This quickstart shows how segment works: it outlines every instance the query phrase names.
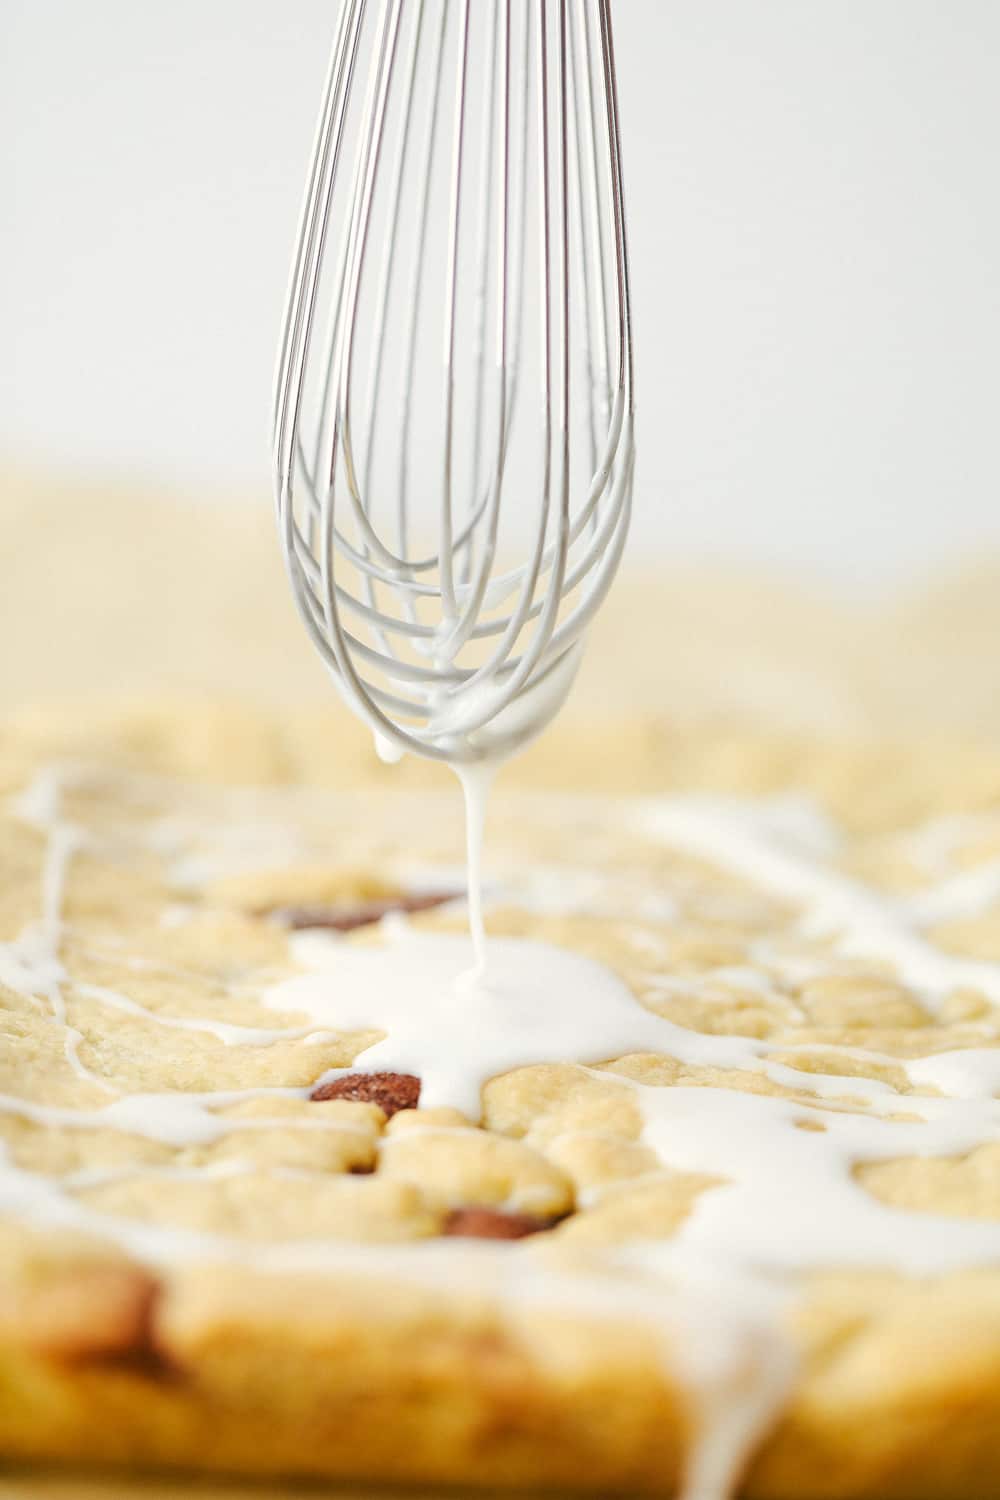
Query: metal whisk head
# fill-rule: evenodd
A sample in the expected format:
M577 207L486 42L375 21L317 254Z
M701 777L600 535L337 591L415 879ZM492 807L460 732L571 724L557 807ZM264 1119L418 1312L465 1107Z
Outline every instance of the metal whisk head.
M623 549L630 515L634 452L630 302L610 0L343 0L302 209L279 354L273 415L278 522L295 599L315 643L348 700L392 749L463 762L511 748L546 723L569 689L584 631L610 585Z

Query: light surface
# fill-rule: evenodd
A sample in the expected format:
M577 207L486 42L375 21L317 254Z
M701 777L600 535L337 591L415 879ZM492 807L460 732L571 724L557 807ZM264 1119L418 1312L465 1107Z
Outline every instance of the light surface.
M1000 450L994 438L1000 328L1000 195L994 161L1000 130L1000 6L986 0L617 0L616 14L636 305L639 464L631 557L721 555L803 566L850 581L879 581L1000 543ZM267 413L273 355L297 208L334 14L334 0L178 0L166 7L107 0L6 0L0 11L0 213L2 220L0 452L20 463L140 476L198 497L241 491L262 506L268 497Z

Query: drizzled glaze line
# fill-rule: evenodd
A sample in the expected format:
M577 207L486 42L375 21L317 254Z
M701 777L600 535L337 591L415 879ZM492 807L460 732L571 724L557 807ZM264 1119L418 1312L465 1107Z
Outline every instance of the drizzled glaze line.
M788 816L803 804L784 799L770 805L781 814L781 825L772 824L773 842L768 843L768 810L730 801L702 798L642 803L631 819L634 828L735 874L802 909L801 930L805 936L835 938L835 951L844 957L874 959L892 964L899 978L935 1010L944 996L960 988L979 991L995 1004L1000 1004L1000 964L954 957L933 947L918 931L923 910L934 910L931 896L922 907L916 902L893 901L823 866L806 849L787 846ZM807 810L810 823L815 824L815 811Z
M67 876L71 860L87 841L84 832L61 818L61 772L56 768L44 768L13 805L14 814L46 836L41 885L41 916L38 924L30 924L12 943L0 946L0 980L16 991L45 1001L62 1030L64 1055L77 1076L96 1083L95 1078L79 1059L78 1049L83 1039L80 1033L68 1025L63 990L67 975L60 958L63 927L63 907Z
M462 788L466 831L466 875L468 899L468 916L474 954L474 966L467 977L467 982L475 983L487 973L486 937L483 914L482 887L483 878L482 861L488 795L497 769L490 761L456 766L456 772Z
M300 1040L306 1038L318 1041L329 1037L329 1033L317 1032L314 1027L284 1028L257 1028L205 1018L168 1016L149 1009L119 992L106 987L87 983L78 983L73 986L74 993L126 1014L140 1017L165 1028L210 1034L227 1046L266 1046L278 1041Z

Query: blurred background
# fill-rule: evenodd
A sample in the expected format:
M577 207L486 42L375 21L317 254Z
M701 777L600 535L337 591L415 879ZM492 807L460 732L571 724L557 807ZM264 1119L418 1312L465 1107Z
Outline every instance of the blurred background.
M1000 538L1000 457L995 413L1000 357L1000 204L995 157L1000 131L1000 6L991 0L618 0L616 17L637 316L640 445L635 550L743 556L873 583ZM0 450L19 465L145 480L201 500L237 492L262 505L269 490L266 417L275 338L302 181L336 8L335 0L182 0L164 6L112 0L4 0L0 8L0 201L4 220Z
M995 414L1000 356L1000 199L995 167L1000 125L1000 4L982 0L616 0L615 12L635 290L639 449L632 559L787 580L816 614L839 591L875 602L1000 548L1000 457ZM0 0L0 329L0 458L8 523L0 627L16 632L44 573L49 612L71 586L120 561L91 616L86 657L64 641L49 656L82 671L98 650L119 651L127 612L162 598L158 663L191 656L174 617L216 587L209 564L183 541L185 584L164 560L173 526L212 552L210 511L241 506L261 559L229 583L250 628L270 566L268 411L273 353L304 172L337 0L173 0L168 6L109 0ZM718 635L718 666L748 619L771 618L764 653L795 651L770 584L751 590L719 626L718 596L689 589L701 631ZM956 641L971 588L950 584L935 608ZM693 617L665 604L664 637ZM153 494L176 502L173 521L143 504ZM832 643L847 627L825 614L818 624ZM29 690L12 655L3 669L20 692ZM82 496L69 510L52 502L55 493Z

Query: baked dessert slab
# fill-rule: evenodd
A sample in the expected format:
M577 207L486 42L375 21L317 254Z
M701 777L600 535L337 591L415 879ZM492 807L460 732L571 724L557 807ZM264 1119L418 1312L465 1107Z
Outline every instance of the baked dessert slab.
M10 1460L670 1494L694 1455L704 1495L742 1474L749 1495L969 1499L1000 1493L1000 1168L995 1094L1000 923L1000 762L981 749L830 745L630 723L572 745L555 734L497 796L490 827L488 926L493 938L544 944L614 975L635 1008L634 1045L596 1055L546 1055L525 1027L524 1060L485 1079L478 1112L447 1102L448 1083L365 1061L393 1032L374 1023L400 1004L384 987L381 951L462 942L462 834L456 793L417 766L378 771L338 717L339 742L314 723L191 707L102 715L23 714L9 720L2 742L2 921L0 1447ZM814 1213L795 1215L800 1171L824 1178L849 1149L848 1190L872 1206L862 1237L803 1250ZM748 1255L752 1207L729 1249L710 1236L779 1126L775 1199L761 1176L759 1253ZM371 975L372 1025L334 1026L350 964ZM917 983L899 934L945 962L940 984ZM832 889L867 904L823 925L816 913Z

